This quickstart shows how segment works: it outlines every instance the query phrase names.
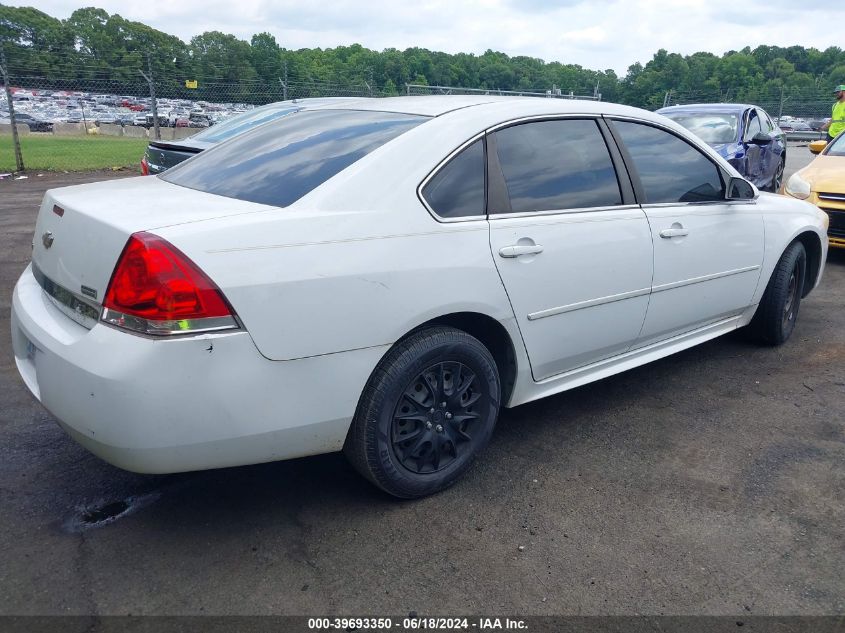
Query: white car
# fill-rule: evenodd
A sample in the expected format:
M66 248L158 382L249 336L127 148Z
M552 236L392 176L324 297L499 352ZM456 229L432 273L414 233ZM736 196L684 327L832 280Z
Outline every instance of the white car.
M667 118L641 110L602 102L477 96L469 97L400 97L312 107L239 135L160 175L48 190L37 218L32 258L14 290L11 326L16 364L27 386L75 440L102 458L127 470L158 474L286 459L344 449L357 469L383 490L400 497L418 497L454 483L488 442L500 411L621 372L745 326L768 344L782 344L793 330L801 301L819 282L827 252L826 215L808 203L758 192L710 148Z

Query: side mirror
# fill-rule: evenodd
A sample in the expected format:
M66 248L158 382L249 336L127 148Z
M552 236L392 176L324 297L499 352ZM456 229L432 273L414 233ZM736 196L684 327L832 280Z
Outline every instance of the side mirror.
M764 145L769 144L773 141L770 136L763 132L758 132L747 142L755 145Z
M820 154L824 150L827 145L827 140L818 140L812 141L809 145L809 149L812 154Z
M739 177L731 177L728 183L726 197L727 200L753 200L755 197L755 193L753 185L744 179Z

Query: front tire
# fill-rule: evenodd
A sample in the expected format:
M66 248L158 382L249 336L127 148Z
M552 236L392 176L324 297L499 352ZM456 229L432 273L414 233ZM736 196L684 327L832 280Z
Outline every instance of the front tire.
M785 167L785 156L781 156L779 163L773 176L770 186L769 191L774 193L778 193L780 189L783 182L783 178Z
M488 349L477 339L460 330L443 327L434 327L419 331L396 344L378 364L363 392L344 447L348 459L361 474L384 491L399 498L416 498L432 494L448 487L464 474L478 454L489 442L499 412L501 387L496 364Z
M761 342L771 345L779 345L787 341L794 329L797 318L806 278L807 261L806 250L801 242L793 242L786 250L777 264L756 312L749 326L750 333Z

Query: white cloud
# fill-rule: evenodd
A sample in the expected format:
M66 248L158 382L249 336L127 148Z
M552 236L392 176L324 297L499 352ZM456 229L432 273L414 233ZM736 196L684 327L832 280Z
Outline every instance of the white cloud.
M841 45L837 30L817 27L821 24L845 24L845 9L821 0L807 0L797 12L790 0L747 0L739 5L732 0L501 0L421 0L411 3L382 0L345 0L308 4L292 0L187 0L128 4L122 0L39 0L37 8L59 18L67 18L77 7L94 5L188 40L205 30L221 30L247 40L255 33L269 30L285 48L328 47L358 43L372 49L420 47L448 52L482 53L487 49L569 63L593 69L615 69L621 76L633 62L646 63L660 47L683 55L702 50L720 54L728 50L764 44L784 46L797 45L822 47ZM11 2L18 7L28 2Z

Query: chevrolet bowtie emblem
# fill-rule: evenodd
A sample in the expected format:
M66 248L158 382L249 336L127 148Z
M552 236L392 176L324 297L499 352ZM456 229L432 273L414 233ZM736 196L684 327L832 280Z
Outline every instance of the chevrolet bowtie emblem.
M46 231L42 236L42 242L45 248L45 249L49 249L52 245L54 241L54 237L52 231Z

